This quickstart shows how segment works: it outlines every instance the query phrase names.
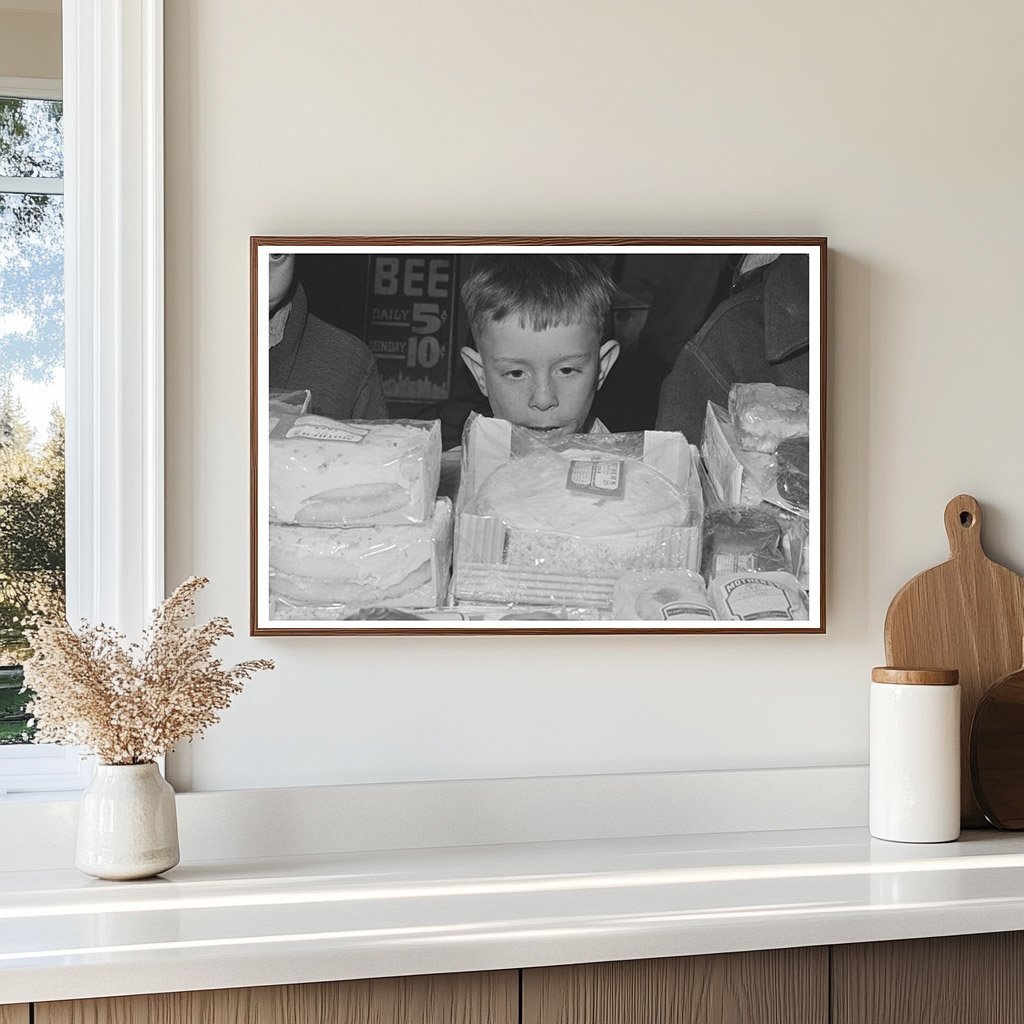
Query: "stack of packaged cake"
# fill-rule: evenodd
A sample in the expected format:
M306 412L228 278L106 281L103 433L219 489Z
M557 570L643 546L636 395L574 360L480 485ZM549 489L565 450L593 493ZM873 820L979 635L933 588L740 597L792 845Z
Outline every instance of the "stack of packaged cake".
M315 415L298 415L280 408L271 410L269 454L269 586L272 617L293 620L335 620L363 608L431 608L446 604L451 567L453 510L450 499L437 497L441 458L440 425L435 421L338 421Z

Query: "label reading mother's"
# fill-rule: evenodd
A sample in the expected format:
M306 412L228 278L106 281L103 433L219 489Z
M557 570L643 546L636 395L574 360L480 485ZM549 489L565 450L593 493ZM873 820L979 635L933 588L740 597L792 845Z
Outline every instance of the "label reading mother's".
M571 460L566 483L567 490L614 498L624 498L624 464L623 460L584 460Z
M761 620L776 619L793 620L795 608L785 587L763 575L742 576L727 580L722 587L725 603L730 613L738 620Z

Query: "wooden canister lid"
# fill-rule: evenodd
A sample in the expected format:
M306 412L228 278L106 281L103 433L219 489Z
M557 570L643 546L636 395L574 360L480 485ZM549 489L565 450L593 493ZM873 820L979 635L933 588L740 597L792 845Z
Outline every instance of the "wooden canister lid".
M959 681L959 672L955 669L944 669L930 668L908 669L889 667L874 667L871 674L872 682L890 684L943 685L957 685Z

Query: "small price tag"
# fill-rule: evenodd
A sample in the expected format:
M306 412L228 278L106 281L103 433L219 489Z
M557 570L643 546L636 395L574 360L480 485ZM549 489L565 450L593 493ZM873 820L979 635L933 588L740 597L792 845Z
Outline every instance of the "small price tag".
M304 438L316 440L335 441L357 443L363 440L370 432L368 428L352 424L345 424L322 417L309 415L305 416L282 415L271 431L271 438Z
M749 573L757 571L757 554L752 552L719 552L714 556L713 575L729 573L745 572Z
M704 605L679 602L675 602L662 606L661 611L663 620L684 619L714 619L714 614L711 609Z
M291 438L299 437L317 440L336 441L355 443L362 441L370 431L339 425L307 424L298 424L288 431L286 437Z
M568 471L566 487L570 490L612 498L624 498L625 474L623 460L572 460Z

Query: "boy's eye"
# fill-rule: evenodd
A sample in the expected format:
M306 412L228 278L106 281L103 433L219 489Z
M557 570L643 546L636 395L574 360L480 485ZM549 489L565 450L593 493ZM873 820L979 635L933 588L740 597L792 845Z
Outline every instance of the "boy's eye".
M563 366L558 369L558 373L563 376L571 376L581 372L580 368L576 366Z
M515 380L519 380L525 377L525 371L521 369L512 369L502 373L502 376L507 379Z

